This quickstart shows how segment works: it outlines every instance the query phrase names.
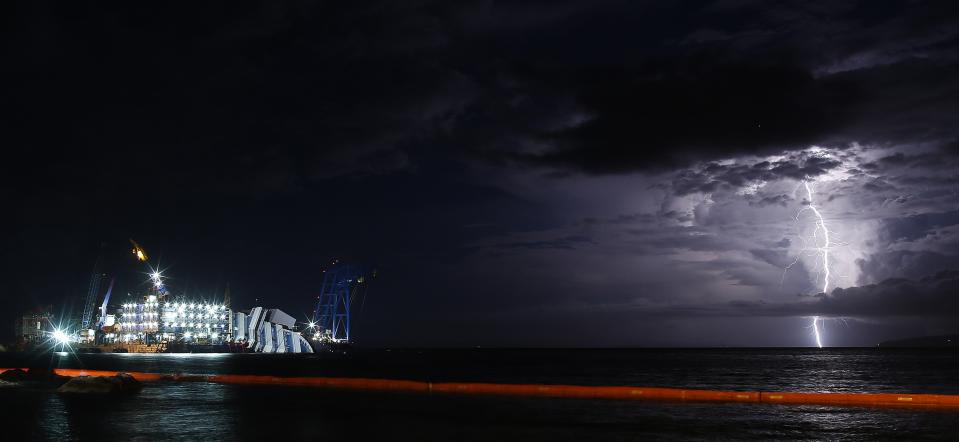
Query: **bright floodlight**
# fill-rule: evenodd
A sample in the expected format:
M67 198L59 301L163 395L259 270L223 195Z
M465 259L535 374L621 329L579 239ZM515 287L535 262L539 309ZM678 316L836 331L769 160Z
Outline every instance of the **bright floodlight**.
M69 336L64 332L60 330L55 330L52 334L53 337L57 342L61 344L65 344L69 342Z

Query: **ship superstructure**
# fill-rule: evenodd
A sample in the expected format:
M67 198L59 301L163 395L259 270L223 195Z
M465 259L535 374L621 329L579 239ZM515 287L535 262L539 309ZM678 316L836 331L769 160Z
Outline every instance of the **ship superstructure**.
M142 303L123 303L119 310L119 317L115 327L114 339L124 342L137 341L147 343L177 341L182 341L216 345L231 341L233 333L233 311L221 304L205 303L193 301L162 302L155 296L151 295Z

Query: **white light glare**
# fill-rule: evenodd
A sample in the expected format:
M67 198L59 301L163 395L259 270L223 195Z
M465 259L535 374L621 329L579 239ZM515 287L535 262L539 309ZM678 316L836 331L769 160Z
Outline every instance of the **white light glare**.
M58 343L63 344L67 344L70 340L69 336L64 332L62 330L56 329L52 334L52 336Z

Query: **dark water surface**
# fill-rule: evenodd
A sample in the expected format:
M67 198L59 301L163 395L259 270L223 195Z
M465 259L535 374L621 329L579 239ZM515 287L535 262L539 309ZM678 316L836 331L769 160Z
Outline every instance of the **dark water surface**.
M349 392L286 387L159 382L146 384L142 392L130 397L64 397L40 386L0 386L0 414L9 432L4 440L281 440L578 440L746 439L853 440L959 440L959 412L750 404L707 404ZM654 386L762 391L891 392L959 394L959 352L945 350L865 349L775 349L683 350L357 350L344 354L302 355L149 355L145 354L37 355L0 354L1 367L31 366L203 374L330 375L442 381Z

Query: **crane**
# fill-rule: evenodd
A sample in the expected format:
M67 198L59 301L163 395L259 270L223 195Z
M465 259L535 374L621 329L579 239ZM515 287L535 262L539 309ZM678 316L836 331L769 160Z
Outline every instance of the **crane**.
M351 338L350 331L350 319L351 307L355 298L364 294L366 289L368 280L375 277L375 271L364 266L344 264L338 264L335 260L333 266L324 271L324 276L313 317L315 322L310 324L317 328L316 333L321 340L333 343L349 343Z
M103 244L96 260L88 289L87 295L84 302L84 308L81 320L81 329L86 330L90 328L92 321L93 313L101 282L105 276L100 271L103 252Z
M105 318L107 306L115 282L115 278L111 280L110 286L105 296L103 303L100 307L100 323L93 325L93 315L101 284L106 279L106 274L101 272L101 266L105 244L101 244L101 248L96 261L89 285L87 294L84 303L84 308L81 320L81 330L87 330L94 326L100 326ZM136 259L141 262L147 262L148 258L146 252L135 240L129 239L133 247L132 252ZM154 272L153 277L156 284L155 289L159 291L165 292L165 288L159 280L159 274Z

